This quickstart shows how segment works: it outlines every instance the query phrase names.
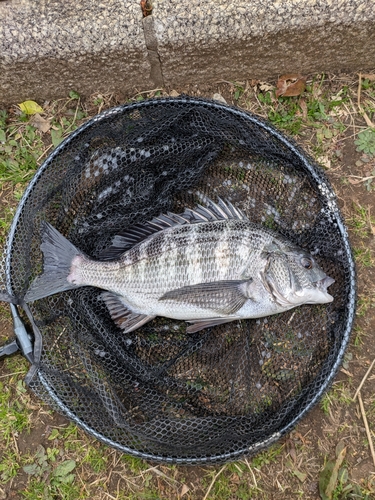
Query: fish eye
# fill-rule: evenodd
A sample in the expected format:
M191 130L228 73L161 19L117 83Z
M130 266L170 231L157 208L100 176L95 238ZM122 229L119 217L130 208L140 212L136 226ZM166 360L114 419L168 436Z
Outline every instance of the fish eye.
M309 270L312 269L313 265L313 263L311 259L304 257L299 261L304 268Z

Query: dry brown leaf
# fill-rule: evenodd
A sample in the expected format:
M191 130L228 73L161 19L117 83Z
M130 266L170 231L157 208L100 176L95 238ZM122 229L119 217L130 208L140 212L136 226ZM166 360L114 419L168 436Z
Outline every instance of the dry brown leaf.
M44 133L45 133L51 128L51 124L49 120L44 119L39 113L35 113L37 114L34 114L30 122L30 123Z
M265 92L272 90L273 90L274 87L266 82L259 82L259 89Z
M302 115L305 120L307 119L307 112L308 114L307 104L304 98L299 101L299 105L302 111Z
M227 104L227 102L223 96L219 93L214 93L212 97L215 100L221 102L225 104Z
M295 464L297 460L297 458L296 451L294 447L291 447L290 451L289 449L289 454L292 459Z
M325 167L325 168L330 169L331 167L331 160L327 157L329 156L321 156L317 158L317 161Z
M152 14L152 4L151 0L141 0L140 3L143 15L143 17L146 17Z
M361 74L361 76L363 79L367 79L371 81L375 81L375 74Z
M280 77L277 83L276 97L285 96L298 96L302 94L305 89L306 83L306 78L301 75L297 74L285 74Z
M189 487L185 484L184 483L181 489L180 496L181 499L189 490Z

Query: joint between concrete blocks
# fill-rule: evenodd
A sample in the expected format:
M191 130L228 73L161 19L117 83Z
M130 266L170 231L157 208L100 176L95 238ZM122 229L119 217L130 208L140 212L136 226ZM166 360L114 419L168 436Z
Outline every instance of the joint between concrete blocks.
M148 52L148 56L151 69L150 72L150 79L154 82L155 86L160 87L164 87L164 79L162 70L162 66L160 58L158 51L158 46L157 39L155 33L153 15L148 16L143 18L142 21L146 47Z

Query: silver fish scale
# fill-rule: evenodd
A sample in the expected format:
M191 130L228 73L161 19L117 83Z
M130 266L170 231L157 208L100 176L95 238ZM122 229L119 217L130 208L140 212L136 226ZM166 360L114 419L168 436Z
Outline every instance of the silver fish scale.
M87 270L85 281L95 281L96 286L104 287L101 281L102 270L108 275L108 265L113 265L112 285L108 288L126 297L131 292L155 295L159 297L168 291L189 285L215 281L240 279L245 272L247 278L259 271L260 255L264 246L276 237L272 232L265 231L260 233L259 228L247 221L226 220L197 224L176 226L156 234L132 248L118 262L105 262L105 268L101 269L102 263L97 263L94 276ZM108 280L104 277L107 289Z

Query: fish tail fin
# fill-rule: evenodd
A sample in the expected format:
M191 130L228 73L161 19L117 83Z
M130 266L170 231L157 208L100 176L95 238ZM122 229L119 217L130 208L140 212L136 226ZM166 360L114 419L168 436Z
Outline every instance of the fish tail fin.
M41 227L42 239L41 249L44 256L44 261L43 274L35 279L26 293L24 298L25 302L30 302L64 291L75 288L84 284L79 282L79 276L76 267L78 263L77 258L81 261L85 256L56 229L49 223L43 222Z

